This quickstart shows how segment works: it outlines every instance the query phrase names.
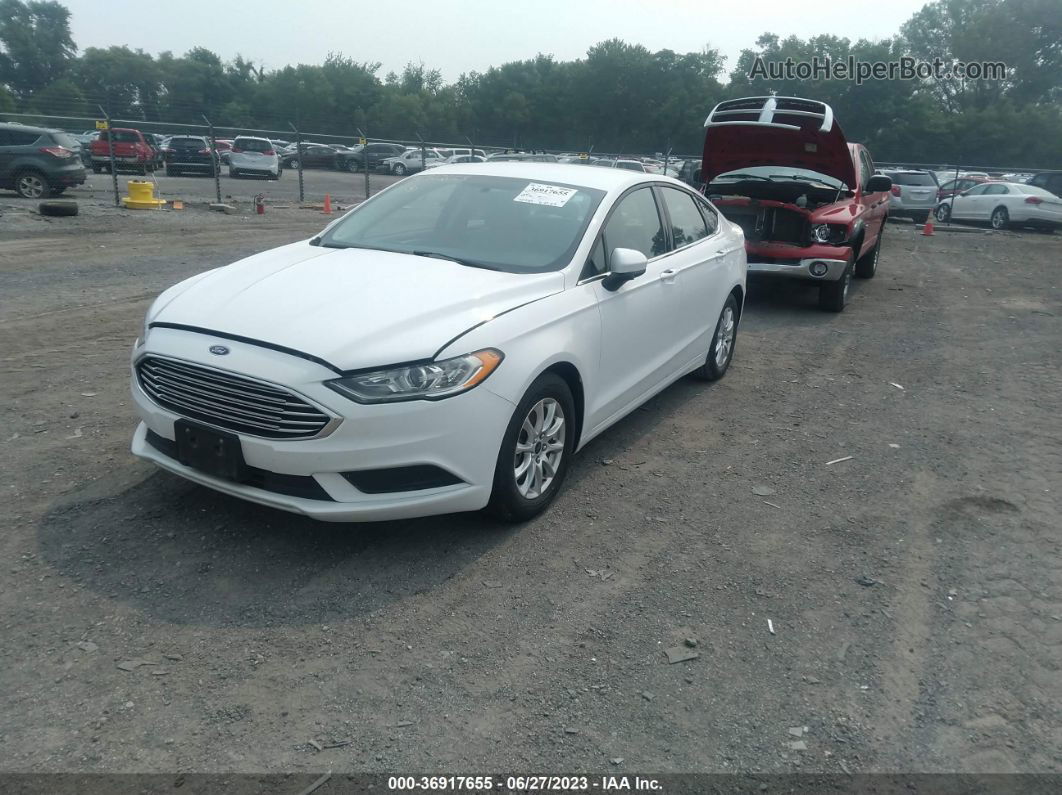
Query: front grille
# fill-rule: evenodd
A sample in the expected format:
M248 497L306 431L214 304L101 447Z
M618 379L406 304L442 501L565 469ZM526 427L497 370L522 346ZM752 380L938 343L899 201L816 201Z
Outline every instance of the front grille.
M159 405L182 416L248 435L278 439L295 439L315 436L329 423L330 417L290 391L238 375L165 358L146 356L136 364L138 383L148 396Z

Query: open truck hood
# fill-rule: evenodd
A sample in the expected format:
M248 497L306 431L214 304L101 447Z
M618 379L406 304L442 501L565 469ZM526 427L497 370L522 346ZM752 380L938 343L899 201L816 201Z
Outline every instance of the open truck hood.
M839 180L853 190L856 185L855 167L848 144L828 105L818 101L787 97L751 97L722 102L712 110L705 122L706 130L701 179L709 183L722 173L753 166L796 167L810 169Z

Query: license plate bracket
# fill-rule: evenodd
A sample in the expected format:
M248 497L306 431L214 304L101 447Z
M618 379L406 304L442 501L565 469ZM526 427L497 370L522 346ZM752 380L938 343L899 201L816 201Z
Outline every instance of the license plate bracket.
M243 456L242 447L239 437L235 434L222 431L182 419L175 422L174 427L178 459L181 464L210 475L228 480L241 481L246 480L247 466Z

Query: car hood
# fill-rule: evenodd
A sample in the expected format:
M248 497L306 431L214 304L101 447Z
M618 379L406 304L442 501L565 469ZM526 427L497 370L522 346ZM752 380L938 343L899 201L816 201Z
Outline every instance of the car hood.
M563 273L513 274L468 267L440 259L364 249L327 249L300 242L256 255L207 273L155 311L149 322L184 325L273 344L316 356L345 371L430 358L461 334L506 311L561 291L564 285Z
M751 112L746 120L731 114L727 123L707 126L702 161L702 180L709 182L722 173L753 166L773 166L807 168L840 180L853 190L856 185L855 167L849 145L839 125L834 121L827 131L821 131L819 122L815 118L788 115L779 110L774 119L782 125L758 122Z

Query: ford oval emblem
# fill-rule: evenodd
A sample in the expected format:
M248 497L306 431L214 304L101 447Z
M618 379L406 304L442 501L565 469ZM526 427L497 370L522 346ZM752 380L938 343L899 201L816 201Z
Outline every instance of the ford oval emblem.
M223 356L229 354L230 350L228 347L221 345L214 345L209 348L209 352L214 355Z

